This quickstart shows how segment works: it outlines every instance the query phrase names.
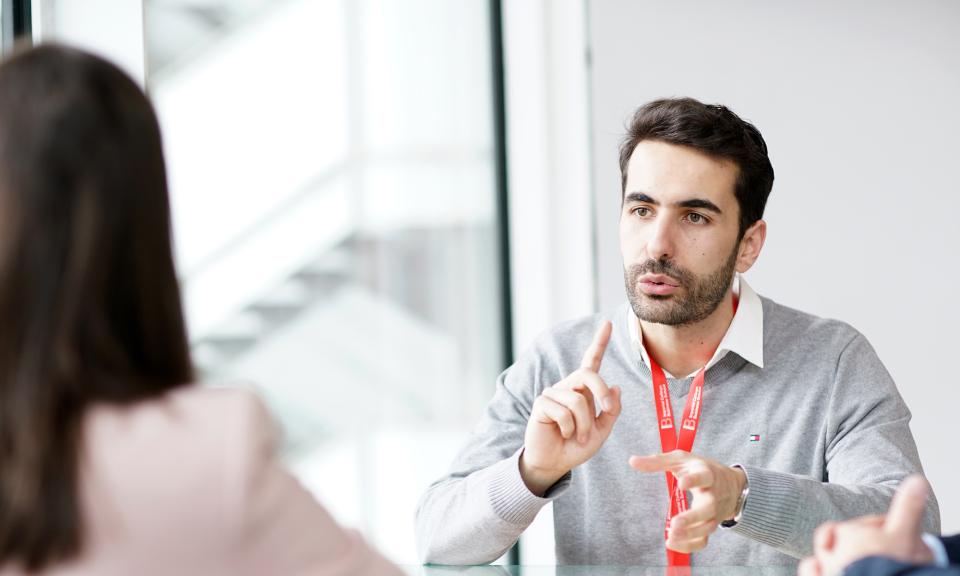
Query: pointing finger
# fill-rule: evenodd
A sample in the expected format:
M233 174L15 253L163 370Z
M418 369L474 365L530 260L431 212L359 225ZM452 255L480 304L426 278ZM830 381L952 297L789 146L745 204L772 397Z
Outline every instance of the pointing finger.
M927 482L921 477L915 474L903 481L894 496L884 524L884 531L891 534L895 534L907 541L908 538L912 540L918 537L921 531L921 525L928 493Z
M611 336L612 330L612 324L608 321L604 321L596 333L590 345L584 354L580 368L588 369L598 373L600 368L602 359Z
M629 460L629 465L636 470L644 472L657 472L677 469L689 460L690 454L681 450L675 450L668 453L645 456L632 456Z

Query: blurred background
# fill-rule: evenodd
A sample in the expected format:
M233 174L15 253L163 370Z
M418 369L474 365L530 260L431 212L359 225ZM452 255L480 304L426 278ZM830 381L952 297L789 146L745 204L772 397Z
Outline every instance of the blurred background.
M358 528L397 563L416 564L412 522L418 496L445 471L493 392L495 377L538 333L560 320L616 307L624 298L617 230L620 194L616 147L630 112L652 98L684 95L726 104L761 128L778 177L766 213L770 233L763 257L747 277L758 292L790 306L851 323L872 341L914 413L913 428L925 467L940 500L945 532L960 531L960 479L951 427L960 379L951 371L960 314L956 252L960 245L960 187L956 174L960 121L960 4L952 0L812 2L589 0L2 0L0 14L4 51L17 35L84 46L120 64L148 90L161 119L170 179L178 262L196 363L210 385L251 386L262 392L285 429L285 457L306 486L344 523ZM551 516L548 507L521 540L520 560L528 565L553 563Z
M392 558L412 562L412 507L427 482L440 475L489 395L490 383L504 364L504 320L498 233L490 22L487 2L348 0L154 0L143 3L146 86L160 114L170 172L178 256L196 362L209 382L251 383L263 393L286 429L286 457L304 483L344 522L359 527Z

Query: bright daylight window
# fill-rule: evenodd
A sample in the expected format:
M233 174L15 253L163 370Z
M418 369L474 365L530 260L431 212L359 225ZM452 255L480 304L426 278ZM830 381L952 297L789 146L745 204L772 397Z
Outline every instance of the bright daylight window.
M148 88L161 119L170 176L178 261L196 360L207 381L229 384L251 382L263 393L285 428L285 455L301 479L342 522L360 529L395 562L414 563L413 520L416 501L429 482L443 473L491 394L494 380L504 363L502 313L488 1L476 0L146 0Z

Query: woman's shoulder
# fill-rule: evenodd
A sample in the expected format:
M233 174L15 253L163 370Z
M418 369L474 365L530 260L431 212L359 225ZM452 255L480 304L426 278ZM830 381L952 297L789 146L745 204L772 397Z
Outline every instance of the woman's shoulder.
M146 565L154 566L151 573L182 573L185 566L192 573L252 573L401 574L356 533L343 529L282 465L277 450L275 428L261 399L254 393L245 389L186 386L156 399L126 407L101 406L89 412L82 478L87 553L80 563L85 567L113 566L138 568L113 572L130 574Z
M235 437L251 426L261 426L270 420L267 411L258 395L251 390L234 387L212 387L190 384L170 391L159 397L127 405L98 405L92 408L87 416L86 427L88 442L103 439L112 443L116 441L161 443L165 441L175 442L179 439L189 439L193 442L200 441L206 436L221 438Z
M161 506L164 500L211 498L226 505L232 491L243 490L244 476L250 473L251 457L258 453L271 453L276 447L277 432L263 403L254 392L237 388L218 388L190 385L169 392L161 397L126 406L104 405L91 408L85 423L81 469L89 495L94 501L106 499L120 505L135 502Z

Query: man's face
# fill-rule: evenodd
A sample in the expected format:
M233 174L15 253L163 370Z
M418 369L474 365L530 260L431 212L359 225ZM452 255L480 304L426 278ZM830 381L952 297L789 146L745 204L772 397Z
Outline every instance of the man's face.
M642 141L636 146L628 165L626 188L620 222L620 241L624 264L626 290L635 314L643 321L679 326L696 323L708 317L722 301L730 288L735 270L750 268L740 262L738 235L739 229L739 208L734 191L739 169L733 162L712 158L692 148L655 141Z

